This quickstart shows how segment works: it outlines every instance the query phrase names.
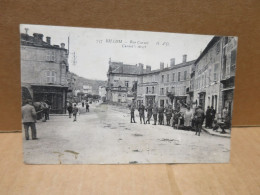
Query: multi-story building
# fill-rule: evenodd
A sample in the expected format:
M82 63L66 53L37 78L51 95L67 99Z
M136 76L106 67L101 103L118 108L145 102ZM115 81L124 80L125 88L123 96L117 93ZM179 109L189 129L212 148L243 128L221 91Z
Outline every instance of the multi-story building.
M33 36L27 34L21 33L21 72L22 94L22 99L23 101L28 98L32 98L34 102L47 101L51 106L51 113L66 113L66 100L68 87L67 82L67 73L69 68L68 61L68 52L65 48L65 44L61 42L61 45L51 45L51 38L46 36L46 41L43 40L43 34L34 33Z
M195 61L187 61L187 55L183 55L183 59L182 63L178 64L175 64L175 60L176 59L172 58L170 63L170 67L168 67L164 68L164 63L160 63L159 88L160 86L159 93L159 105L164 105L171 104L175 105L178 100L184 103L189 102L190 100L189 92L190 84L190 76L192 68L192 64L193 65ZM174 102L170 102L169 94L172 94L174 98Z
M160 70L151 70L151 66L146 66L146 71L141 74L138 75L137 94L137 100L138 104L142 102L145 106L149 106L147 105L150 104L158 103L159 89L159 78Z
M82 91L85 95L92 94L92 86L88 85L83 85L82 88L83 88Z
M109 69L107 75L108 79L106 96L108 101L113 102L126 103L130 101L131 101L131 99L135 98L135 91L137 80L137 75L143 72L143 66L142 64L136 65L132 65L124 64L121 62L112 62L110 59L109 64Z
M220 79L221 70L223 51L223 43L224 37L214 36L203 51L195 62L194 88L194 101L196 101L197 105L201 105L204 110L206 110L207 106L213 106L217 113L221 112L222 104L221 86Z
M222 92L223 102L222 108L227 107L231 114L233 109L233 104L234 84L236 67L236 63L237 45L237 37L226 37L224 38L223 49L223 62L222 67L221 82L223 85L221 92Z

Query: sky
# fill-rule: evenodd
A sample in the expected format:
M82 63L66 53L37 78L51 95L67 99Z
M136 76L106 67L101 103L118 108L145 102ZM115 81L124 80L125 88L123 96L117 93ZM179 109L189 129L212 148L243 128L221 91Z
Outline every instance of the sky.
M153 70L160 68L160 62L164 62L165 67L170 66L170 59L175 57L175 64L181 63L184 54L187 54L187 61L195 60L204 49L213 37L213 35L201 35L159 32L143 31L121 30L92 28L72 27L56 26L38 25L20 24L20 32L25 34L25 28L28 28L28 34L33 36L33 33L40 33L44 35L43 39L45 42L47 36L51 37L51 44L60 45L60 43L65 43L65 48L68 49L68 36L69 38L69 70L80 76L90 79L107 80L107 74L109 59L126 64L134 65L140 63L146 65L150 65ZM74 52L76 57L76 62L74 65Z

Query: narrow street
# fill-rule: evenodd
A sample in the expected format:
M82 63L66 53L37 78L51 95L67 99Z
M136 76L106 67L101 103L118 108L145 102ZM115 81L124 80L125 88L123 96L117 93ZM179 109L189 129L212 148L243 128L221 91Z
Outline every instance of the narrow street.
M64 115L58 116L50 116L50 120L46 122L37 122L37 134L38 140L31 140L25 141L24 132L23 133L24 145L24 162L30 164L99 164L162 163L215 163L228 161L229 157L230 139L221 137L212 136L202 131L201 136L195 136L195 132L190 131L176 130L170 127L148 124L144 125L139 122L138 112L136 111L136 123L130 123L130 115L129 110L110 105L102 104L90 104L90 112L86 113L84 108L80 108L80 114L75 122L69 117Z

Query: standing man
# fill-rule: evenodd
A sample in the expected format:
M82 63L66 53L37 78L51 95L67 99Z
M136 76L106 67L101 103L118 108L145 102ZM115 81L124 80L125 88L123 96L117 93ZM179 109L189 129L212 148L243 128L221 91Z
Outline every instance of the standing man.
M25 136L26 140L29 140L29 126L31 129L31 134L32 140L34 140L38 139L36 134L36 124L35 126L36 118L36 113L35 109L32 105L32 100L27 98L26 103L22 108L22 119L25 131Z
M157 103L154 103L154 105L152 111L154 122L153 126L154 124L155 126L157 122L157 118L158 110Z
M210 128L211 114L211 110L209 106L208 105L206 112L206 122L205 126L206 128Z
M86 104L86 112L89 112L89 105L87 101Z
M73 109L74 110L72 110L74 118L73 122L74 122L78 119L77 118L78 109L75 103Z
M69 114L69 118L71 118L72 110L73 110L72 105L70 102L67 108Z
M165 106L161 105L158 110L159 116L159 125L164 125L164 107Z
M172 115L172 111L173 113L171 106L172 105L168 105L168 107L167 107L165 112L166 118L167 126L170 126L170 122Z
M139 112L140 122L142 125L142 119L144 124L145 124L145 115L144 110L145 112L145 108L142 102L138 109Z
M198 109L196 111L194 115L195 119L195 127L196 131L195 135L199 134L197 135L200 136L200 134L202 127L203 122L205 117L204 112L205 111L203 111L201 106L198 106Z
M153 108L151 103L150 103L147 108L147 119L146 123L148 123L148 121L150 125L150 121L150 120L152 116L153 112L152 113Z
M213 107L212 105L211 108L211 117L210 124L210 128L213 128L213 123L215 118L216 112L216 111Z
M135 120L135 113L134 115L135 109L135 103L133 98L132 101L132 102L130 106L131 117L130 122L132 123L136 123Z

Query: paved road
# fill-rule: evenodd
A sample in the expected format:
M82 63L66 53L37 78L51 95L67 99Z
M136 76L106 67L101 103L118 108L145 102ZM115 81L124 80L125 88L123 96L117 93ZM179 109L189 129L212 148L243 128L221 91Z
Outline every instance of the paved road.
M81 114L78 117L78 121L74 122L66 116L51 116L49 121L37 123L37 133L40 140L33 140L25 141L24 136L24 159L26 163L33 164L113 164L124 163L124 164L133 163L197 163L206 162L211 163L226 162L229 158L229 149L230 139L221 137L211 136L202 132L201 136L194 136L195 133L190 131L176 130L168 126L150 125L140 124L136 117L137 123L130 123L130 115L127 110L124 110L115 106L92 104L89 113L85 113L85 109L80 109Z

